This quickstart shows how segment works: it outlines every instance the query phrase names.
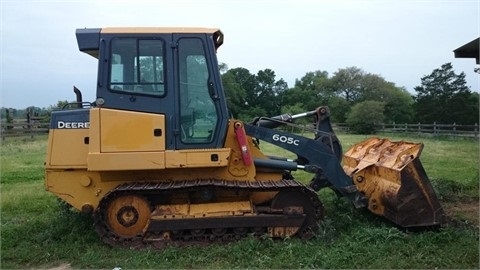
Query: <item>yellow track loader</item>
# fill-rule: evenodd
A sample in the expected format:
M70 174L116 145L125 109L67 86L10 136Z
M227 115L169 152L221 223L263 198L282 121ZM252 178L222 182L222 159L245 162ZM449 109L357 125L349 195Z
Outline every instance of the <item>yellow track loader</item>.
M307 239L312 237L324 217L324 209L316 191L327 187L350 200L357 209L364 207L402 227L433 226L441 224L443 212L419 159L422 145L374 138L355 145L343 157L341 145L331 127L328 107L320 106L316 110L300 114L258 118L249 123L230 118L218 68L216 52L223 43L223 34L219 29L199 28L92 28L76 30L79 50L98 59L98 74L95 102L83 102L80 91L76 88L77 100L70 108L52 112L47 151L45 188L76 209L93 215L95 229L103 241L111 245L136 246L168 242L212 241L237 239L249 234L282 238L296 236ZM300 117L311 117L314 123L310 138L286 131ZM292 152L297 158L293 160L267 155L261 151L259 141L264 141ZM312 174L311 183L305 184L294 179L291 172L301 169Z

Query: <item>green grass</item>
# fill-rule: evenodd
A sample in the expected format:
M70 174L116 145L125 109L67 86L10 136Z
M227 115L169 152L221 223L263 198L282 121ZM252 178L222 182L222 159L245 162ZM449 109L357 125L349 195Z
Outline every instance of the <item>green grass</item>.
M434 231L406 232L399 230L381 218L370 215L366 210L355 210L346 200L337 198L331 190L321 190L320 195L326 209L326 219L316 237L307 242L296 239L279 240L248 238L236 242L203 246L171 247L161 250L134 250L109 247L102 243L94 231L91 217L64 209L51 194L43 190L43 165L46 143L45 139L33 141L8 140L1 145L1 268L47 268L69 263L73 268L110 268L119 267L123 269L142 268L469 268L479 268L479 234L477 226L460 226L456 223ZM478 181L479 147L477 141L421 138L394 137L411 141L421 141L426 145L421 159L443 202L478 200ZM363 140L363 136L339 135L346 151L353 143ZM299 177L308 181L309 175L300 173ZM273 149L277 155L287 155L281 151ZM271 146L260 144L266 148Z
M46 136L41 136L34 140L23 138L7 138L1 145L1 176L0 183L2 184L34 181L43 179L43 173L46 145Z

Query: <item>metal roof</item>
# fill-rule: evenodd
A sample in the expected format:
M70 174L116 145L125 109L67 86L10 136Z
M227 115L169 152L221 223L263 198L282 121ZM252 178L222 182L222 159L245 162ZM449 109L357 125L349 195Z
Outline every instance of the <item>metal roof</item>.
M100 35L103 34L176 34L204 34L202 33L212 34L215 49L218 49L223 43L223 33L217 28L184 27L109 27L105 28L92 28L76 29L76 34L79 50L88 54L98 59L98 54L100 43Z
M480 38L477 38L466 44L454 50L454 54L455 58L475 58L477 64L480 64L479 58L480 46Z
M215 33L221 29L215 28L210 28L188 27L107 27L101 29L101 33L126 33L130 34L135 33L141 34L148 33L206 33Z

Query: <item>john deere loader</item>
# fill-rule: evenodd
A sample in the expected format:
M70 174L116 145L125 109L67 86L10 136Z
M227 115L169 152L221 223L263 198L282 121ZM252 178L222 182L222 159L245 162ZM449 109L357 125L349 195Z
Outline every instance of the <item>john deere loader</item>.
M99 60L95 102L83 102L77 89L77 101L68 108L52 112L47 151L45 189L81 212L93 215L95 229L103 241L111 245L139 246L162 242L227 241L250 235L267 235L274 238L299 237L307 240L314 235L324 217L324 209L317 192L323 188L331 188L340 196L347 198L357 208L367 207L372 213L382 216L401 227L435 226L442 222L443 211L419 159L423 144L399 142L373 138L355 145L343 155L341 144L332 129L327 105L302 114L268 117L262 116L249 123L230 118L218 68L216 53L225 38L219 29L195 28L105 28L101 29L76 29L79 50ZM295 159L267 155L259 148L262 140L292 152ZM300 117L313 118L310 138L288 131ZM291 173L297 169L311 173L312 179L308 185L295 180Z

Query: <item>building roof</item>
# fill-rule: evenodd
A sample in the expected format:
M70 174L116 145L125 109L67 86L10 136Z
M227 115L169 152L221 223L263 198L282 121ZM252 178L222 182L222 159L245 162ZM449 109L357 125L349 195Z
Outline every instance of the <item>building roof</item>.
M479 58L480 46L480 38L477 38L466 44L454 50L454 54L455 58L475 58L477 64L480 64Z

